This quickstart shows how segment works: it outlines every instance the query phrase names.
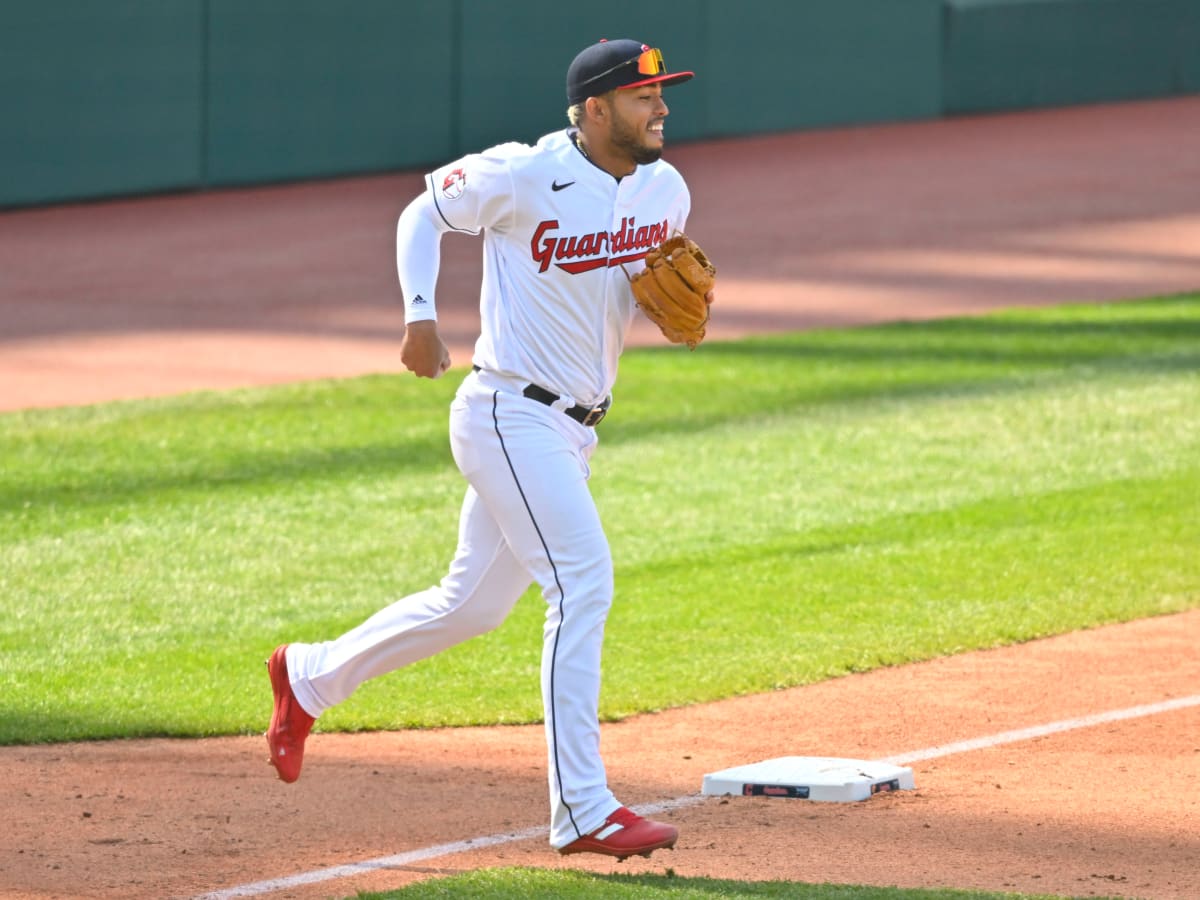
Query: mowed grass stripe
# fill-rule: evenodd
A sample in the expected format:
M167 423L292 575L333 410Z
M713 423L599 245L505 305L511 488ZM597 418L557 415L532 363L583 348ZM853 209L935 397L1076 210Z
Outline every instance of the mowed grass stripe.
M607 673L602 703L606 717L813 681L832 675L1194 606L1200 599L1193 549L1200 544L1200 298L1184 297L706 344L700 351L648 350L627 354L615 412L602 428L593 484L617 561L618 598L609 623L607 653L622 664ZM436 582L452 550L462 484L446 448L445 414L457 377L435 383L381 377L0 416L0 742L161 734L248 733L265 721L262 658L279 640L333 637L396 597ZM501 630L375 683L321 719L323 729L535 721L540 715L537 675L543 605L532 590Z

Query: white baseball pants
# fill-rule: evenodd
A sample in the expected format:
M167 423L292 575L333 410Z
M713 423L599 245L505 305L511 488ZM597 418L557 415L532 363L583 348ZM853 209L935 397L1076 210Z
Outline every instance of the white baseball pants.
M438 585L396 601L333 642L289 645L287 659L292 688L301 706L314 717L348 698L363 682L432 655L499 626L533 580L540 585L547 607L543 639L541 682L548 753L552 846L558 848L599 827L620 804L609 790L599 748L598 710L603 632L613 593L613 572L609 546L587 484L588 461L597 443L596 433L557 410L520 395L523 386L487 371L468 375L451 406L450 433L453 455L469 484L461 511L457 551L448 573Z

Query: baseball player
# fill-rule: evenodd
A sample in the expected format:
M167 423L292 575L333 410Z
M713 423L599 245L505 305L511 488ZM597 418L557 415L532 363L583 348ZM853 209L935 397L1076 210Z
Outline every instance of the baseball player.
M599 747L598 709L603 631L614 590L611 552L588 487L589 461L598 443L595 427L606 414L634 304L625 268L637 271L647 252L686 224L691 197L679 172L661 159L667 110L662 88L691 79L693 72L668 73L661 52L634 40L611 40L588 46L572 62L567 72L568 128L546 135L533 146L505 143L438 168L398 220L396 261L407 314L400 360L420 377L438 378L452 362L437 329L436 290L442 236L450 232L483 233L481 328L470 371L449 409L452 456L467 481L455 556L440 584L398 600L334 641L280 645L268 661L275 706L267 735L271 762L286 783L300 776L305 740L317 716L350 696L360 684L498 627L532 581L540 585L546 604L541 672L551 811L550 844L562 854L592 852L622 858L676 845L677 828L643 818L622 806L609 789Z

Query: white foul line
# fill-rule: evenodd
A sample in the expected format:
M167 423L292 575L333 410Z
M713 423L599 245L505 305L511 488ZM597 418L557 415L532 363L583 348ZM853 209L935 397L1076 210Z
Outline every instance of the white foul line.
M1193 706L1200 705L1200 694L1162 702L1100 713L1002 733L986 737L937 746L881 759L877 762L898 765L932 759L948 755L993 747L1106 723L1148 716Z
M497 834L456 842L436 845L400 854L251 883L201 895L195 900L229 900L233 898L255 896L335 879L349 877L381 869L397 868L433 858L545 836L548 828L541 826L513 833ZM881 763L900 765L983 749L1107 723L1143 717L1200 705L1200 694L1157 703L1110 711L923 749L876 760ZM651 815L700 803L705 799L703 795L691 795L659 803L634 807L640 815Z

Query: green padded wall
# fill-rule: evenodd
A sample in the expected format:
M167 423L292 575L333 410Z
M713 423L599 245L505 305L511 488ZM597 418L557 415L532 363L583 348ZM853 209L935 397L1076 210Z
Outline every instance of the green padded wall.
M946 0L944 67L945 112L952 114L1147 98L1197 90L1198 57L1200 53L1200 14L1194 0Z
M669 139L676 140L937 117L941 115L1200 92L1200 0L726 0L681 0L669 6L614 0L602 8L577 8L552 0L141 0L7 0L0 32L0 206L428 167L503 140L530 141L565 124L564 71L575 52L600 37L635 37L662 48L669 68L696 70L696 80L667 90Z
M206 184L217 185L296 179L403 168L452 153L456 92L456 61L452 46L455 4L437 0L357 0L352 4L313 0L209 0Z
M682 139L887 120L937 117L941 110L941 0L740 0L691 0L666 7L619 0L599 10L568 8L553 0L529 0L520 4L498 4L480 0L463 0L463 79L460 139L465 150L509 139L530 140L565 123L564 72L575 52L599 37L633 37L661 47L669 69L695 69L698 78L667 91L669 139Z
M1200 3L1193 0L1176 0L1176 6L1180 8L1174 45L1172 49L1176 67L1176 75L1175 94L1200 93Z
M712 76L703 60L705 0L681 0L671 5L650 5L634 0L614 0L600 8L577 7L550 0L501 3L490 0L462 0L462 101L459 126L460 148L464 153L507 140L530 142L550 131L566 126L565 73L575 53L599 39L633 38L662 48L668 69L698 71L693 81L667 89L666 99L671 111L667 124L668 140L703 135L703 93Z
M0 205L31 204L106 195L149 192L194 186L200 178L200 133L202 93L201 8L197 0L32 0L5 3L0 25Z
M942 0L743 0L737 3L709 0L707 37L712 74L708 82L706 126L709 134L733 134L936 117L941 111L940 61Z

